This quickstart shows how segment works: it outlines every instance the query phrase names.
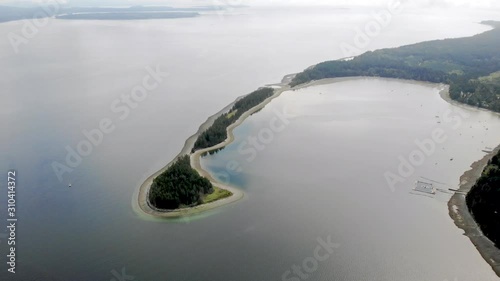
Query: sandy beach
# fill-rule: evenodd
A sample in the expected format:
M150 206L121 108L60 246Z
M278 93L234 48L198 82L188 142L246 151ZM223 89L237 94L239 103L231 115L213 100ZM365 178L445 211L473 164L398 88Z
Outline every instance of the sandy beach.
M460 189L453 195L448 203L449 213L454 222L459 228L464 230L464 235L468 237L478 250L481 255L491 266L497 275L500 277L500 250L495 247L494 243L483 234L480 228L474 220L466 204L466 196L481 175L483 170L488 163L488 162L500 149L500 145L493 152L486 155L481 159L473 163L470 170L466 171L460 178Z

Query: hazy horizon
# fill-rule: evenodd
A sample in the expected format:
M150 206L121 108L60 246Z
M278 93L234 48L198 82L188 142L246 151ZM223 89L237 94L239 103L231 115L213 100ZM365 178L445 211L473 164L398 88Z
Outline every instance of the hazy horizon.
M0 0L0 5L19 6L33 6L57 2L73 6L121 6L144 5L190 6L230 6L232 7L241 5L248 6L384 6L396 0L375 0L371 1L365 0L338 0L334 1L328 0L238 0L145 0L73 0L27 0L23 1L7 0ZM455 7L462 8L478 8L493 9L500 8L500 4L498 1L486 0L478 0L474 1L460 0L456 1L448 0L401 0L400 2L420 8L451 8Z

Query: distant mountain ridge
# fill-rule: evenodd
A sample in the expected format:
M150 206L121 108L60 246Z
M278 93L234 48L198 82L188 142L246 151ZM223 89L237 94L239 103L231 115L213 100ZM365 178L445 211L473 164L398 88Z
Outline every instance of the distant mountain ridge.
M471 37L430 41L394 48L369 51L350 60L327 61L311 67L296 75L290 85L294 86L316 80L327 78L358 76L365 76L395 78L440 83L450 84L450 98L474 106L480 107L495 111L500 113L500 21L485 21L481 23L494 27L494 29Z
M16 7L4 6L0 6L0 22L4 22L20 20L24 19L43 18L55 15L48 10L46 12L42 7L33 8L26 8Z
M199 15L197 12L218 10L223 9L220 7L214 7L206 6L194 7L178 8L167 6L141 6L119 7L81 7L61 6L47 5L35 7L20 7L4 6L0 5L0 23L4 22L28 19L54 17L65 19L120 19L124 20L129 19L168 18L193 17Z

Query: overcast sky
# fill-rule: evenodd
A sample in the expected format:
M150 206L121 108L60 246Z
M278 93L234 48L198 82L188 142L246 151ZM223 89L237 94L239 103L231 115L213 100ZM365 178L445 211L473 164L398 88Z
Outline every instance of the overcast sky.
M397 0L0 0L0 4L10 5L11 4L18 4L46 3L50 1L64 1L69 4L78 5L90 5L94 6L117 5L151 5L156 4L177 6L210 5L247 5L251 6L274 5L317 5L340 6L356 6L360 5L364 6L387 5L388 2ZM481 8L500 8L500 0L399 0L412 2L412 4L421 7L451 7L455 6Z

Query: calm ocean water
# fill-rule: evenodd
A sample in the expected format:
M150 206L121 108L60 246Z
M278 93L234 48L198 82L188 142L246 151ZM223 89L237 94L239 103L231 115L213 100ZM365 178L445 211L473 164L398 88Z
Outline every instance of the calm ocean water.
M237 130L240 140L266 126L271 108L286 104L297 117L250 163L234 148L229 147L204 163L215 172L229 158L242 164L242 172L230 179L248 193L245 200L200 217L171 222L142 220L131 208L132 194L145 178L170 161L203 121L238 97L268 83L278 82L283 75L299 71L317 62L344 57L338 44L353 41L356 27L363 27L377 9L286 9L272 10L246 9L223 15L208 15L191 19L139 21L51 21L15 54L7 39L8 32L20 32L22 21L0 24L0 53L2 96L0 151L0 172L6 175L9 169L18 170L17 274L6 274L5 255L1 254L0 280L118 280L116 274L125 273L140 281L181 280L281 280L283 273L312 255L319 239L330 238L341 246L309 276L309 280L469 280L495 280L493 273L468 241L453 224L446 212L446 198L420 198L408 195L408 186L403 185L393 193L381 182L381 170L397 168L397 155L411 152L413 139L427 136L435 124L434 115L451 106L443 102L432 88L396 82L364 80L306 90L281 97ZM488 30L477 21L493 18L490 12L454 14L435 10L428 12L404 12L369 43L367 49L398 46L430 39L467 36ZM469 113L478 124L466 139L451 132L446 152L440 152L422 166L419 174L455 186L461 173L480 156L480 146L494 146L496 119L490 114L478 111ZM101 121L109 119L113 127L81 162L59 181L52 168L53 162L66 163L67 147L75 150L85 137L84 132L98 128ZM148 67L170 73L138 103L124 111L125 98L149 74ZM480 121L490 127L488 135L481 135ZM0 252L7 252L6 240L0 236ZM6 203L6 188L1 188L0 201ZM414 104L419 102L426 105L420 113ZM6 218L6 208L1 207L0 218ZM436 171L434 162L445 170Z

